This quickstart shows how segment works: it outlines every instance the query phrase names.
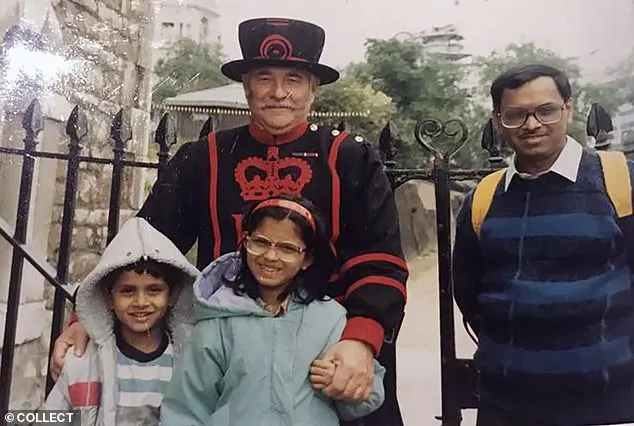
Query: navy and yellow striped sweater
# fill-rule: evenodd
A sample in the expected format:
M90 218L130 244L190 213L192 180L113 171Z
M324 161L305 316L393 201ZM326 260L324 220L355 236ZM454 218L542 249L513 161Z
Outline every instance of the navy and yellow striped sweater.
M632 289L632 258L634 254L634 220L631 216L618 221L606 192L598 156L586 150L581 159L578 177L574 183L552 172L533 180L514 178L508 190L504 192L504 181L500 182L478 240L471 226L471 196L467 197L458 216L454 254L454 286L456 300L466 319L475 329L479 339L475 360L480 376L480 401L529 419L567 426L614 423L634 419L634 293Z

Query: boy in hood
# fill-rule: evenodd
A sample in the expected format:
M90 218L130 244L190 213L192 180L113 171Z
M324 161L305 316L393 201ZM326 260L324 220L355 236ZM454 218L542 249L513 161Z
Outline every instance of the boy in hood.
M171 379L173 359L184 349L193 323L193 299L192 284L198 273L172 242L141 218L133 218L126 223L105 250L100 262L81 284L77 293L76 310L78 318L90 337L86 353L80 358L69 352L60 378L46 400L43 410L81 410L81 426L114 425L158 425L164 385Z

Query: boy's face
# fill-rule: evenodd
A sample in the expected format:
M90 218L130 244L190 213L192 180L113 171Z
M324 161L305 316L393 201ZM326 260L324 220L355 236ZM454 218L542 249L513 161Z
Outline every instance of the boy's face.
M115 283L110 293L106 295L107 304L124 327L135 333L146 333L159 325L170 304L170 293L168 285L163 279L154 277L148 273L139 274L134 271L124 271Z

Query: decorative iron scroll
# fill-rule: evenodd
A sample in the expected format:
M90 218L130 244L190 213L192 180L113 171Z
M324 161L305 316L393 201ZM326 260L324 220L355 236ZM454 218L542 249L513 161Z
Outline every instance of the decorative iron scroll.
M417 142L426 150L434 155L435 159L443 161L447 161L452 157L465 145L469 133L467 128L461 120L455 119L451 119L445 122L434 119L423 119L417 123L414 133ZM435 140L447 138L454 139L455 142L448 144L444 148L435 146Z

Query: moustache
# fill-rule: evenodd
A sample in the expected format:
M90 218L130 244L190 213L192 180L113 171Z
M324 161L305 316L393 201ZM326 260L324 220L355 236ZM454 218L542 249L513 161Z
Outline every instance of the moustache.
M266 109L295 109L295 106L290 104L265 104L263 107Z

